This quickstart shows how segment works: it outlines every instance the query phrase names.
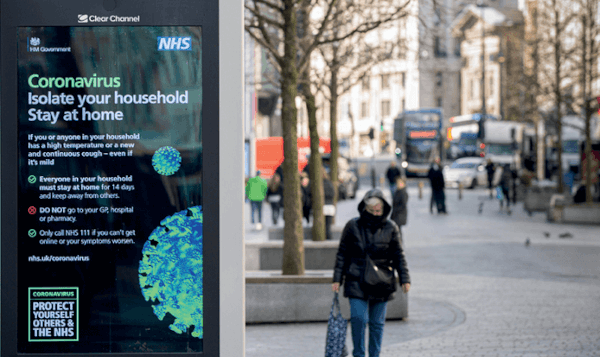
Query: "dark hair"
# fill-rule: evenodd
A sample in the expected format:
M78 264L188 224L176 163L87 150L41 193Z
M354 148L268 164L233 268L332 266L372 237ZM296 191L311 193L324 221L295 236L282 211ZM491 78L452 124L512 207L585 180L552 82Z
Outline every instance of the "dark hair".
M269 181L268 187L271 192L276 192L279 188L281 184L281 181L279 175L275 173L271 178ZM278 178L279 178L279 180L275 179Z

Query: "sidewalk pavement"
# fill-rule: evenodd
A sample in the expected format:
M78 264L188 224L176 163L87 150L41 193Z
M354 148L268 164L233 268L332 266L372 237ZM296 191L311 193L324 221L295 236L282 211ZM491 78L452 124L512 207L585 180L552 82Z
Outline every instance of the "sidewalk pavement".
M382 357L403 356L600 356L600 227L547 223L545 213L537 213L530 217L523 211L522 204L517 204L510 215L500 211L498 201L488 199L484 189L464 190L462 200L458 200L458 190L446 190L448 215L429 214L429 190L425 189L420 201L416 187L409 185L408 225L402 228L408 265L411 273L412 287L409 296L409 318L404 321L387 321L384 334ZM324 354L326 323L247 325L246 356L319 356ZM341 201L337 218L340 226L357 213L356 207L365 190L361 190L355 201ZM247 232L246 240L266 239L266 227L260 232ZM480 202L484 202L482 214L477 214ZM348 333L347 344L351 352L351 338Z

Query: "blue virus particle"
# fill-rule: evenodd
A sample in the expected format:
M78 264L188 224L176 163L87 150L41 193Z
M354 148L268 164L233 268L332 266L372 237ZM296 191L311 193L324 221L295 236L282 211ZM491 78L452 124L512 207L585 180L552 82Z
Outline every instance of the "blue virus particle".
M172 147L168 146L164 146L157 150L154 154L152 158L152 165L157 173L163 175L168 176L172 175L180 169L182 159L181 155L178 150Z
M192 336L203 339L203 237L202 233L203 219L202 206L195 206L167 217L161 221L159 226L153 231L145 243L142 251L143 257L139 264L139 281L143 296L147 301L151 301L154 314L162 321L168 312L176 319L169 327L173 331L179 334L184 333L193 326Z

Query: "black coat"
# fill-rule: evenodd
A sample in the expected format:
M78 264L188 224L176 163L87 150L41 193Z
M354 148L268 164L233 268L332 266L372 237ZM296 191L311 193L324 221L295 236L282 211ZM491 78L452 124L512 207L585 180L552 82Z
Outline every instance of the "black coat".
M331 205L333 204L333 201L335 193L335 189L333 183L328 179L324 178L323 180L324 198L324 204Z
M398 272L401 284L410 283L409 273L403 250L400 244L401 234L397 225L386 218L391 211L391 207L385 200L383 194L380 190L375 189L368 192L359 205L360 218L351 219L344 228L336 258L333 280L344 284L344 296L349 297L382 301L387 301L393 299L393 293L386 293L382 295L369 289L362 281L366 262L366 250L371 258L380 268L390 267ZM366 213L364 200L373 196L381 198L384 202L384 215L379 222L371 220L368 213ZM396 283L390 290L396 291Z
M430 181L432 190L436 191L443 190L445 186L444 178L442 170L440 166L436 164L435 164L433 165L432 165L428 173L428 177Z
M401 173L398 168L394 166L394 167L391 166L387 169L386 174L387 178L390 183L395 183L397 178L401 176Z
M406 225L407 219L407 207L408 195L406 191L406 187L401 189L397 189L394 194L393 198L391 220L395 222L399 226Z

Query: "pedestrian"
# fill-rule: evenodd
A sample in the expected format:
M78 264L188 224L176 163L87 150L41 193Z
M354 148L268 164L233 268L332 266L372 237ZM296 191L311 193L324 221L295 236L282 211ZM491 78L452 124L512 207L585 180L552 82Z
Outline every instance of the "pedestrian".
M274 225L277 225L278 219L280 214L280 210L282 206L283 198L283 187L280 176L276 172L270 180L268 185L267 196L267 201L270 203L272 212L272 220Z
M393 221L386 219L392 210L380 189L373 189L367 192L358 206L360 217L351 219L344 227L335 262L332 290L338 292L341 284L344 283L344 296L349 298L351 317L351 332L354 348L352 357L365 357L365 339L367 324L369 329L368 347L369 357L378 357L381 349L387 302L393 298L396 290L396 281L394 270L398 273L402 292L407 293L410 288L410 279L404 252L400 243L401 235L399 228ZM376 273L381 275L379 279L372 277Z
M430 206L430 212L433 213L433 206L435 203L436 209L438 214L447 214L445 202L445 195L444 190L445 186L445 182L441 165L441 159L438 157L436 157L428 172L428 178L429 178L432 191L432 196Z
M512 182L513 178L512 171L509 164L502 165L502 171L499 186L502 192L503 198L500 202L501 211L503 208L503 203L506 202L506 208L508 213L511 214L510 205L510 187L512 186Z
M323 167L323 178L324 200L323 213L325 217L326 235L326 240L331 240L332 238L331 226L336 212L336 208L333 201L334 201L335 188L334 188L333 184L329 178L329 175Z
M407 207L408 195L406 189L406 184L403 178L399 177L396 182L396 190L393 197L392 204L392 209L391 218L398 226L400 228L407 223Z
M397 168L396 163L394 160L392 160L386 172L386 176L388 180L390 189L391 196L392 198L394 197L394 193L396 189L396 182L397 178L401 177L401 173L399 169Z
M487 163L485 167L486 173L487 171L488 188L490 196L490 198L493 198L492 194L493 186L494 175L495 171L495 167L491 159L487 158Z
M306 220L308 225L310 222L310 215L312 203L311 203L310 180L306 172L302 172L300 175L301 189L301 196L303 216Z
M268 186L267 181L260 176L261 172L257 170L257 175L249 180L247 184L245 189L247 198L250 200L251 206L251 223L255 225L255 230L262 230L262 203L265 198L267 192ZM259 214L258 215L258 222L255 224L255 213Z

